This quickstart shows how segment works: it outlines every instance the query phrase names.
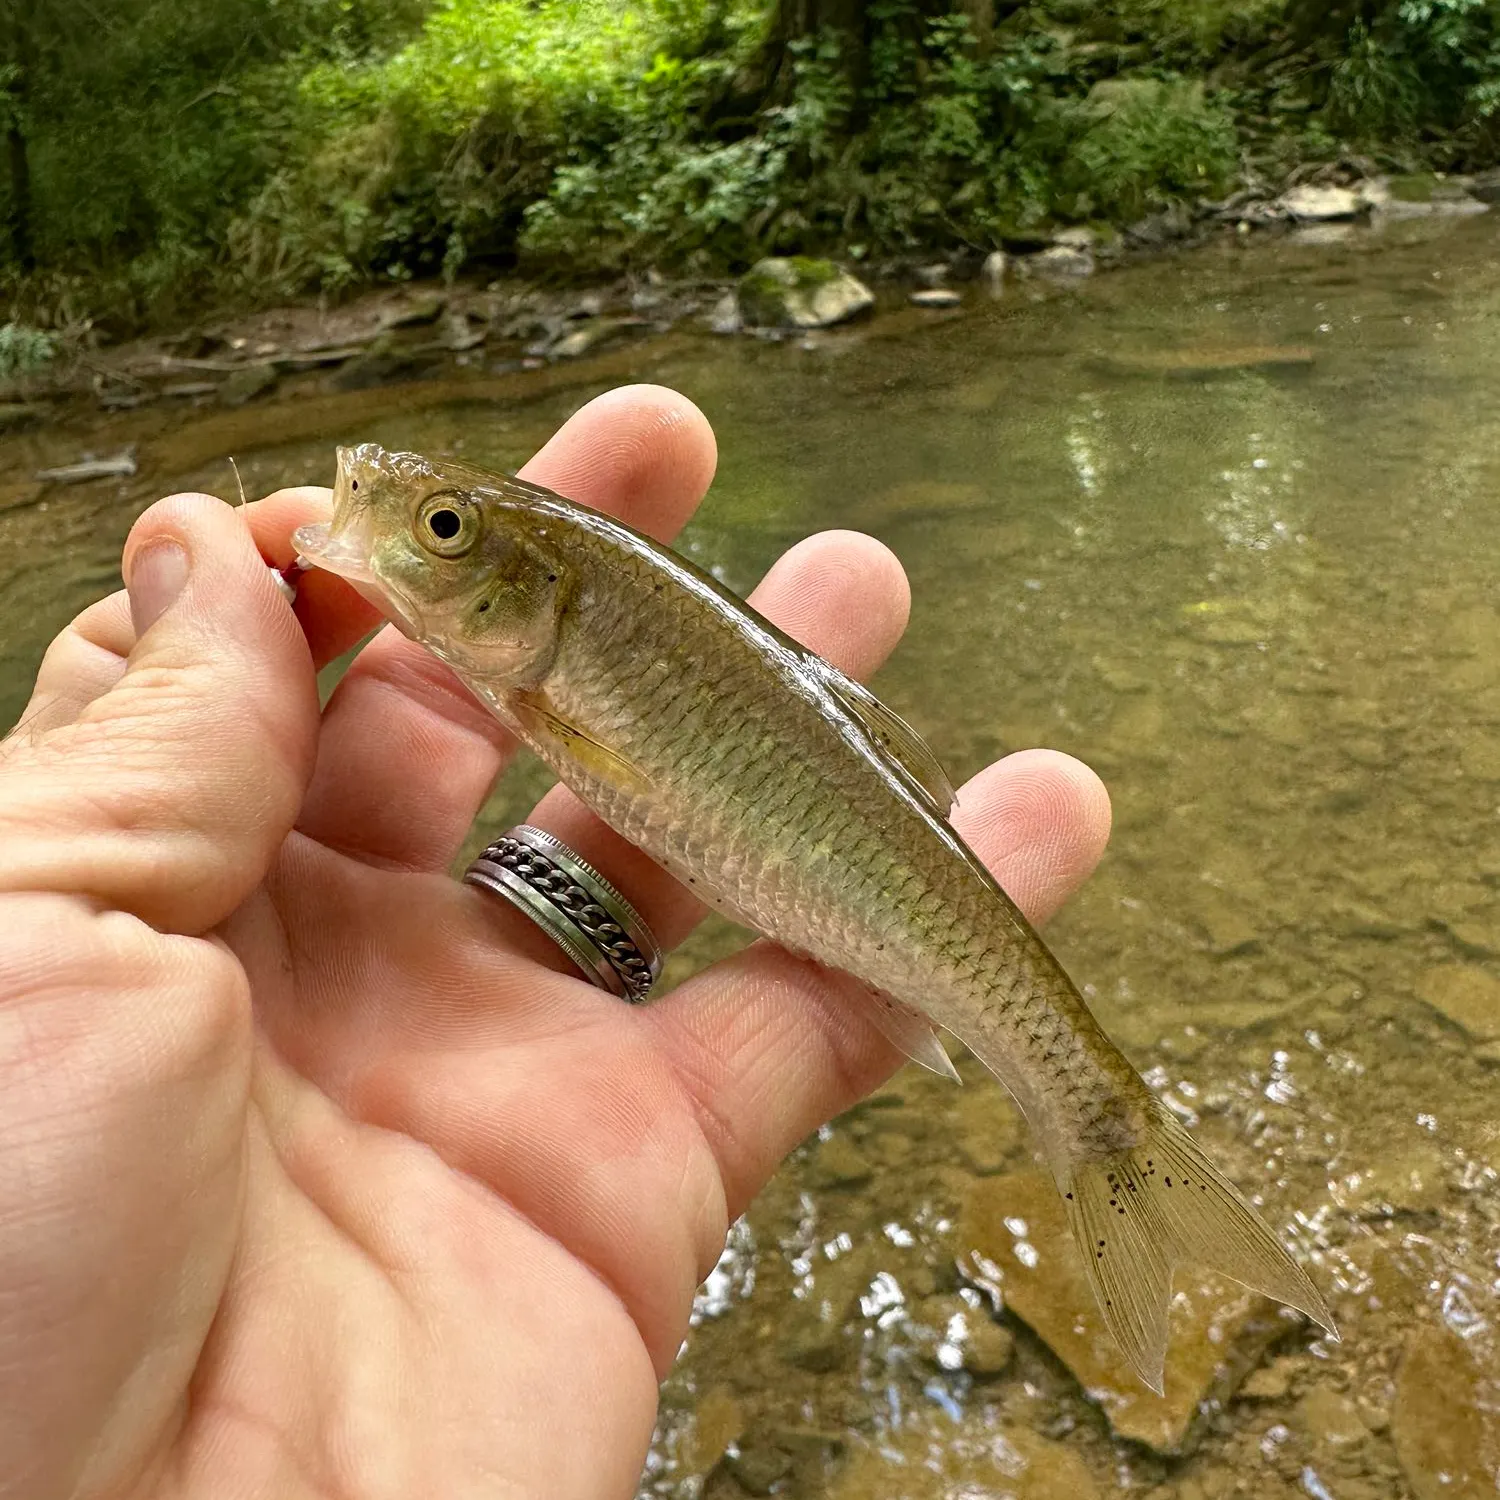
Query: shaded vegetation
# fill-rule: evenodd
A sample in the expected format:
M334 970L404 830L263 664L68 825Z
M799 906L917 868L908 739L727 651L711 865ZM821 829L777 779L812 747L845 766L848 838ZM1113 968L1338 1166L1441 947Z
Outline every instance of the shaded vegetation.
M1500 0L850 0L142 0L10 0L15 14L0 41L0 128L9 146L0 189L6 276L54 323L107 301L122 319L163 316L204 295L258 298L512 261L570 272L648 263L722 269L765 253L834 250L852 256L963 243L983 247L1049 223L1130 221L1161 207L1222 195L1248 172L1273 185L1290 166L1358 151L1396 169L1489 166L1500 138Z

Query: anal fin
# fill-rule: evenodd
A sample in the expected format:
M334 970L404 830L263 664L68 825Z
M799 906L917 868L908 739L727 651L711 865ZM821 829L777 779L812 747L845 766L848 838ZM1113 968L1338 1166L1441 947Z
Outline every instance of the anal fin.
M873 989L870 993L870 1017L890 1042L911 1060L939 1075L961 1084L962 1080L946 1050L937 1029L927 1018L881 991Z

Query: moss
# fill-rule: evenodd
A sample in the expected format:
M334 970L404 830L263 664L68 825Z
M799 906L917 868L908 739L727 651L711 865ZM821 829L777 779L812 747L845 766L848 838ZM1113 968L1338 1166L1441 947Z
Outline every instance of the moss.
M836 280L841 273L839 268L833 261L798 255L787 259L794 278L794 284L798 289L809 290Z

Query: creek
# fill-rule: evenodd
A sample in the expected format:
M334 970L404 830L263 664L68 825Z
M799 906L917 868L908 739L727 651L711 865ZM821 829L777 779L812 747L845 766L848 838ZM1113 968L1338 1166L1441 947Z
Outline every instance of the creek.
M1341 1344L1207 1276L1181 1274L1167 1397L1148 1398L1102 1347L1018 1119L969 1058L962 1090L912 1068L800 1149L733 1232L664 1398L642 1496L943 1500L1108 1495L1467 1499L1500 1491L1500 922L1500 225L1484 219L1248 249L1226 244L1130 267L1065 289L1021 285L947 315L905 309L795 345L677 333L537 376L422 383L208 414L115 413L0 438L8 478L137 440L143 465L135 478L46 490L0 485L0 720L17 716L45 641L79 608L118 583L118 550L132 519L155 496L185 487L232 495L231 452L250 492L329 479L334 442L373 440L514 468L581 402L624 379L660 380L698 401L720 435L720 477L680 546L740 592L797 538L834 525L871 531L901 556L913 582L913 624L876 688L927 736L957 783L1003 751L1043 743L1077 754L1105 776L1117 810L1110 855L1047 935L1110 1032L1304 1257L1339 1318ZM497 787L472 841L521 818L546 777L521 764ZM671 961L677 979L743 940L710 922Z

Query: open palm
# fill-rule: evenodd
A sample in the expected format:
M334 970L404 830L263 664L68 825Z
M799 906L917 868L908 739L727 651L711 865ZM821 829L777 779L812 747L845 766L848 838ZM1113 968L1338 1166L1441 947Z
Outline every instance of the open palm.
M510 747L505 734L434 660L387 629L370 642L321 716L314 668L365 634L374 618L336 579L311 574L290 611L261 560L288 561L291 528L326 511L327 492L300 489L237 512L202 495L163 500L136 523L125 553L130 590L89 609L52 646L21 729L0 747L0 1494L26 1496L629 1497L655 1420L656 1385L682 1342L694 1288L719 1255L727 1226L801 1137L877 1082L897 1061L830 976L763 943L709 971L639 1011L584 983L539 932L493 897L454 882L447 870ZM645 386L602 397L576 416L526 470L529 477L667 538L701 499L715 464L708 424L683 398ZM1091 773L1066 757L1033 751L992 766L962 790L958 825L1025 908L1042 917L1088 874L1108 835L1108 801ZM908 603L900 565L875 541L836 532L793 548L757 590L760 610L851 673L869 673L900 638ZM687 893L558 789L534 816L606 873L670 948L702 914Z

